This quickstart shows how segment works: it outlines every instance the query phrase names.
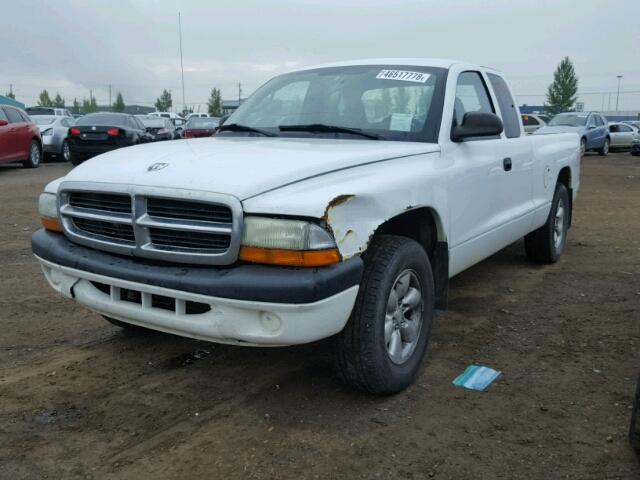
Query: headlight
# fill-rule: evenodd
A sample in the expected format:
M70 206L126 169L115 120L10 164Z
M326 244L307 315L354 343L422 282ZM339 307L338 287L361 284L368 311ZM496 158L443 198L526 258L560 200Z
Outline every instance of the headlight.
M53 135L53 129L51 128L49 128L41 132L41 135L44 136L49 136Z
M340 262L340 256L332 237L325 229L314 223L297 220L276 219L264 217L249 216L244 218L244 231L239 259L250 262L294 266L322 266Z
M57 203L57 198L55 194L47 193L42 193L39 198L38 211L41 218L41 222L44 228L52 231L61 232L62 228L58 218Z

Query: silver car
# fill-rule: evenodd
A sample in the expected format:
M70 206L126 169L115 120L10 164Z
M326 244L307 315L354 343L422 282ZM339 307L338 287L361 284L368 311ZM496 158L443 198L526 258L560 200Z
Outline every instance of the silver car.
M71 117L47 115L33 115L32 119L40 129L43 147L43 153L50 156L53 155L60 157L66 161L70 160L70 151L66 139L68 135L68 131L70 127L75 126L75 120Z
M532 133L540 128L544 126L549 122L549 118L547 115L539 114L522 114L521 116L525 133Z
M610 147L613 148L627 149L631 148L634 142L640 141L640 134L637 128L634 126L620 122L612 122L608 125L610 136Z

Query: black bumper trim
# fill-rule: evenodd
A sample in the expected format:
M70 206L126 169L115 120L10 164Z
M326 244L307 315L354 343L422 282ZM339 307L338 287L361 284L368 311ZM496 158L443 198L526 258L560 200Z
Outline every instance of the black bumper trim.
M303 304L316 302L359 284L362 276L363 263L360 257L355 257L335 265L319 268L294 268L240 264L228 267L208 267L165 264L115 255L74 244L63 235L40 229L32 235L32 248L35 255L54 264L109 277L176 290L205 295L232 299L279 303Z

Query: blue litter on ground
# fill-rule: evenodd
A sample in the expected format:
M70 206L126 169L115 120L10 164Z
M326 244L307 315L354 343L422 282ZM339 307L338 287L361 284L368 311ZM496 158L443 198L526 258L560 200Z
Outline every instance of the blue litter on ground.
M497 378L501 375L501 372L484 366L471 365L466 368L464 372L456 378L453 382L454 385L472 390L483 391Z

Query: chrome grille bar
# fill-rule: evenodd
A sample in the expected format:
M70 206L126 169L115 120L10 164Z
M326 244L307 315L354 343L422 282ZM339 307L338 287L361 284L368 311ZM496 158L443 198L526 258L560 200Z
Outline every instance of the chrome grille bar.
M242 234L242 209L239 200L232 196L214 193L176 189L101 184L68 181L61 184L58 197L60 215L64 231L68 238L79 244L110 252L179 263L225 265L235 262L237 258Z

